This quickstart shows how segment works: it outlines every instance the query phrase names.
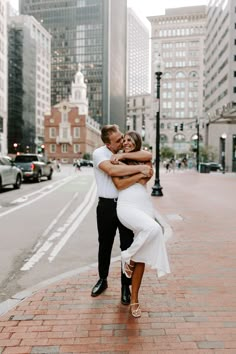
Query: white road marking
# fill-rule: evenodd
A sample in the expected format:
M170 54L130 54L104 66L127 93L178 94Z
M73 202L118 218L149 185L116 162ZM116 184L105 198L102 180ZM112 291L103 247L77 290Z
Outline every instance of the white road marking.
M11 204L16 204L25 202L28 198L29 197L26 196L19 198L11 202Z
M46 192L41 194L35 198L23 204L21 204L6 211L2 213L0 213L0 217L2 217L11 213L15 211L31 204L42 198L47 195L53 192L68 182L68 181L73 179L77 177L74 176L70 176L62 180L62 183L52 188ZM38 192L35 192L28 195L29 196L37 193L38 195ZM43 189L45 189L44 187Z
M78 219L74 222L67 232L55 247L48 258L49 262L52 262L53 260L57 255L69 239L73 234L78 227L86 216L89 211L93 205L96 198L96 192L95 194L96 187L94 183L91 189L89 194L88 192L86 203L88 202L84 209L80 208L80 210L82 209L82 213L78 215Z
M53 260L69 239L87 214L91 208L95 200L96 196L96 185L94 181L92 185L86 196L83 201L75 211L70 215L66 221L63 226L61 226L54 232L51 235L37 251L25 264L21 269L22 271L26 271L31 269L46 253L53 245L53 241L56 240L62 236L63 236L53 250L48 258L49 262L52 262ZM59 217L53 220L53 221L48 228L44 233L45 236L52 228L55 224ZM61 215L69 206L68 202L61 212ZM64 237L63 232L71 225L71 226L66 233ZM75 218L77 220L74 222Z

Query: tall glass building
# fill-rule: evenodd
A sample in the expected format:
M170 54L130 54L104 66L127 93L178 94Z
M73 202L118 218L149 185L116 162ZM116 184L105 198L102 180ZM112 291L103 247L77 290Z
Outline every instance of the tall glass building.
M51 83L51 102L53 106L71 94L71 83L80 63L88 86L89 115L101 124L118 123L123 130L125 126L126 106L126 56L127 0L62 0L58 1L52 0L20 0L20 14L29 14L34 16L48 31L52 36Z

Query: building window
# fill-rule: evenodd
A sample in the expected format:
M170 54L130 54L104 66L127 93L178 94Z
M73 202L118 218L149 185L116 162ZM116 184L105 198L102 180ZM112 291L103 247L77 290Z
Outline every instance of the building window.
M74 144L73 147L74 153L79 153L80 151L80 144Z
M67 153L68 151L68 145L66 144L62 144L61 147L61 152L63 153Z
M78 127L74 127L73 130L73 137L76 138L80 138L80 128Z
M49 137L51 138L55 138L56 136L56 128L54 127L50 127L49 130Z
M68 128L63 128L62 131L62 138L67 139L68 137Z
M62 112L62 121L63 123L67 123L68 121L68 112Z
M54 144L50 144L50 153L55 153L56 151L56 145Z

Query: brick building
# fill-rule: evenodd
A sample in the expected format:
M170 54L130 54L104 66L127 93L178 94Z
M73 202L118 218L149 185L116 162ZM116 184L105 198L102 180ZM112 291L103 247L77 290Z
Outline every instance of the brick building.
M64 100L52 107L50 114L46 114L44 123L45 127L45 138L44 143L45 153L49 159L60 159L62 163L72 163L79 158L83 158L85 154L92 154L95 148L96 148L102 144L100 137L100 129L99 125L95 120L88 116L87 86L84 82L84 77L80 70L75 74L75 80L72 84L72 94L69 99L69 101Z

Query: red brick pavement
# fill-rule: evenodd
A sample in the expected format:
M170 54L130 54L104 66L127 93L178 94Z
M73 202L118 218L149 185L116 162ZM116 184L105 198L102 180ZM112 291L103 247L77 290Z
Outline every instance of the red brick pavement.
M112 264L109 279L109 288L98 298L90 297L91 288L97 280L97 271L91 269L72 278L61 281L37 292L0 318L0 353L8 354L13 353L42 353L107 353L114 354L165 353L181 354L236 353L236 232L235 217L236 175L202 174L175 171L175 173L161 174L161 183L163 187L164 197L153 197L154 205L168 221L173 230L173 236L168 243L168 249L172 271L171 275L157 280L155 272L147 268L144 276L140 299L142 310L142 317L138 319L131 318L128 307L120 305L120 265L117 261Z

